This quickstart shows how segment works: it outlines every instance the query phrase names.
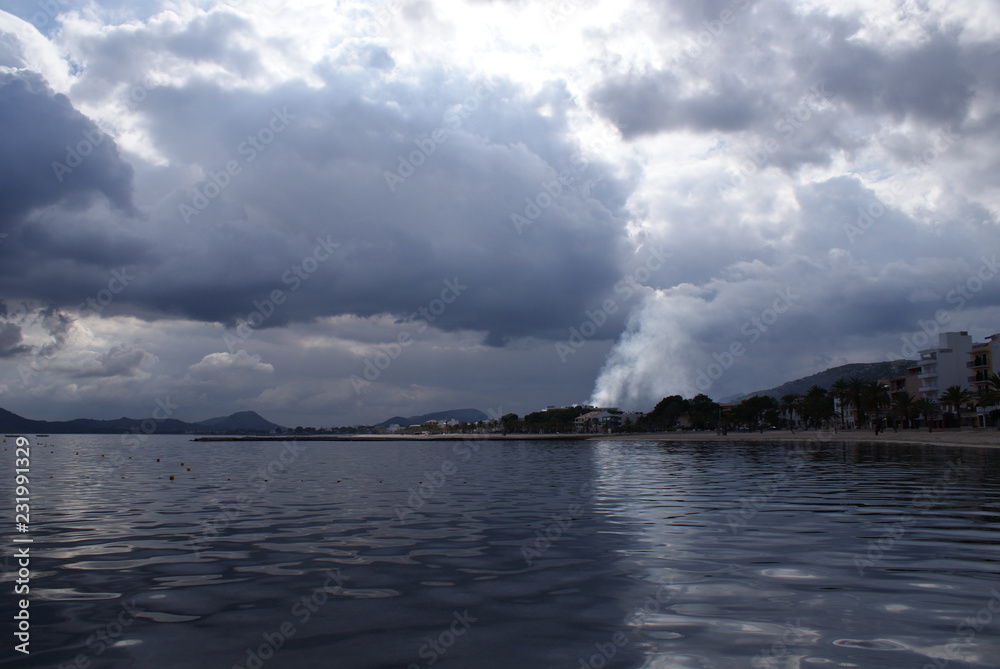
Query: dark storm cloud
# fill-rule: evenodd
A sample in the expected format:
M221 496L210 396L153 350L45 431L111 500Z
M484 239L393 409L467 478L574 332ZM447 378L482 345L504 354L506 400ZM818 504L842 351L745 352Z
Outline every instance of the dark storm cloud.
M490 343L499 345L521 335L559 338L607 295L621 275L627 186L607 175L603 165L582 160L577 146L563 138L563 108L573 102L560 85L547 86L537 98L527 98L510 83L446 78L433 70L419 84L385 83L351 69L327 71L327 86L317 90L294 84L261 93L230 91L197 80L182 88L155 87L138 109L181 184L140 220L114 215L108 221L87 212L56 220L41 217L19 241L34 262L14 280L23 296L64 307L74 307L106 288L113 271L127 265L138 278L107 307L106 314L134 313L153 318L168 315L236 325L276 289L289 296L262 324L267 328L329 315L390 313L404 319L439 298L448 281L463 286L462 294L433 324L444 329L487 331ZM203 207L182 212L213 180L225 179L225 187ZM76 281L59 281L66 259L88 268ZM182 170L198 169L209 178L193 183ZM556 112L549 118L536 112L543 105ZM238 173L225 176L230 161L238 163ZM254 148L254 136L269 140ZM513 217L531 222L519 228Z
M30 352L30 347L22 344L23 338L21 328L16 324L8 322L4 322L0 324L0 358L8 358L24 354Z
M93 122L74 109L68 98L52 91L38 75L21 71L17 74L0 73L0 153L0 231L10 233L28 211L56 204L75 209L84 208L99 194L122 210L132 211L131 192L132 167L120 159L114 140L99 130Z

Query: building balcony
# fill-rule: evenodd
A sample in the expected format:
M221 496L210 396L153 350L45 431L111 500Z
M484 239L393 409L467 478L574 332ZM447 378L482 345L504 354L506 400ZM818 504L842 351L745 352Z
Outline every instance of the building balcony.
M931 371L929 372L924 372L917 375L917 378L922 380L925 379L935 379L939 376L936 371Z

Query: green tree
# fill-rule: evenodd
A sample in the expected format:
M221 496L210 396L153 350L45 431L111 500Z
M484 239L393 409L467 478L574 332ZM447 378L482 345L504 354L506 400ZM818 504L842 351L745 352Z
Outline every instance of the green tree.
M894 409L906 422L907 429L912 427L912 420L916 418L919 414L919 410L916 406L917 399L906 392L898 392L893 396L892 405Z
M860 428L866 417L864 413L864 397L866 384L858 377L852 377L848 382L848 397L855 415L855 429Z
M640 426L644 429L654 431L672 428L677 425L682 415L689 412L689 402L678 395L672 395L664 398L648 413L640 419Z
M692 427L696 429L714 429L718 423L719 405L706 395L702 394L698 394L689 401L689 415L692 423Z
M528 414L524 417L523 422L525 431L543 433L554 433L573 432L575 426L574 419L593 410L588 407L575 406L563 408L549 409Z
M954 407L957 416L958 426L961 427L962 413L962 408L970 403L975 399L975 395L971 391L963 389L956 384L945 389L940 399L942 405Z
M914 407L924 419L928 428L928 432L932 432L932 418L939 408L936 402L928 398L922 397L914 402Z
M881 414L881 410L889 406L891 402L887 387L876 381L872 381L864 384L861 401L866 409L872 411L874 415L875 433L878 434L880 426Z
M500 420L500 423L504 433L519 432L521 428L519 416L514 413L509 413L502 416Z
M830 396L839 402L841 428L846 427L845 414L845 408L849 400L850 394L850 390L848 382L842 378L838 378L831 386L829 390Z
M792 393L782 396L781 401L780 408L786 419L788 428L794 433L793 413L799 409L799 404L801 396L797 394Z
M801 410L804 416L810 425L815 428L819 428L834 415L832 397L830 397L825 389L817 385L813 385L807 390L805 395L801 401Z

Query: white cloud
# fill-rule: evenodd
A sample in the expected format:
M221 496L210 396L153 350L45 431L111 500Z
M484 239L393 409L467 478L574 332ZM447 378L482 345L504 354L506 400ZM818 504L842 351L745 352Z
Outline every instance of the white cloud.
M211 353L203 357L200 361L189 368L192 372L215 373L222 371L238 370L268 373L274 373L274 368L271 364L262 362L260 355L252 355L243 350L239 350L234 353L222 352Z

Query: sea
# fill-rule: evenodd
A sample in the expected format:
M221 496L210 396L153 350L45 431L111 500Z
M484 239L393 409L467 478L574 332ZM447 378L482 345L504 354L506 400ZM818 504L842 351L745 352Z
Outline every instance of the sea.
M412 442L193 442L189 436L30 436L29 470L18 489L15 439L2 443L0 520L4 523L1 666L147 669L375 668L758 668L910 667L917 669L1000 667L1000 450L842 442L830 437L791 442L519 441ZM30 518L14 518L17 496L27 496Z

